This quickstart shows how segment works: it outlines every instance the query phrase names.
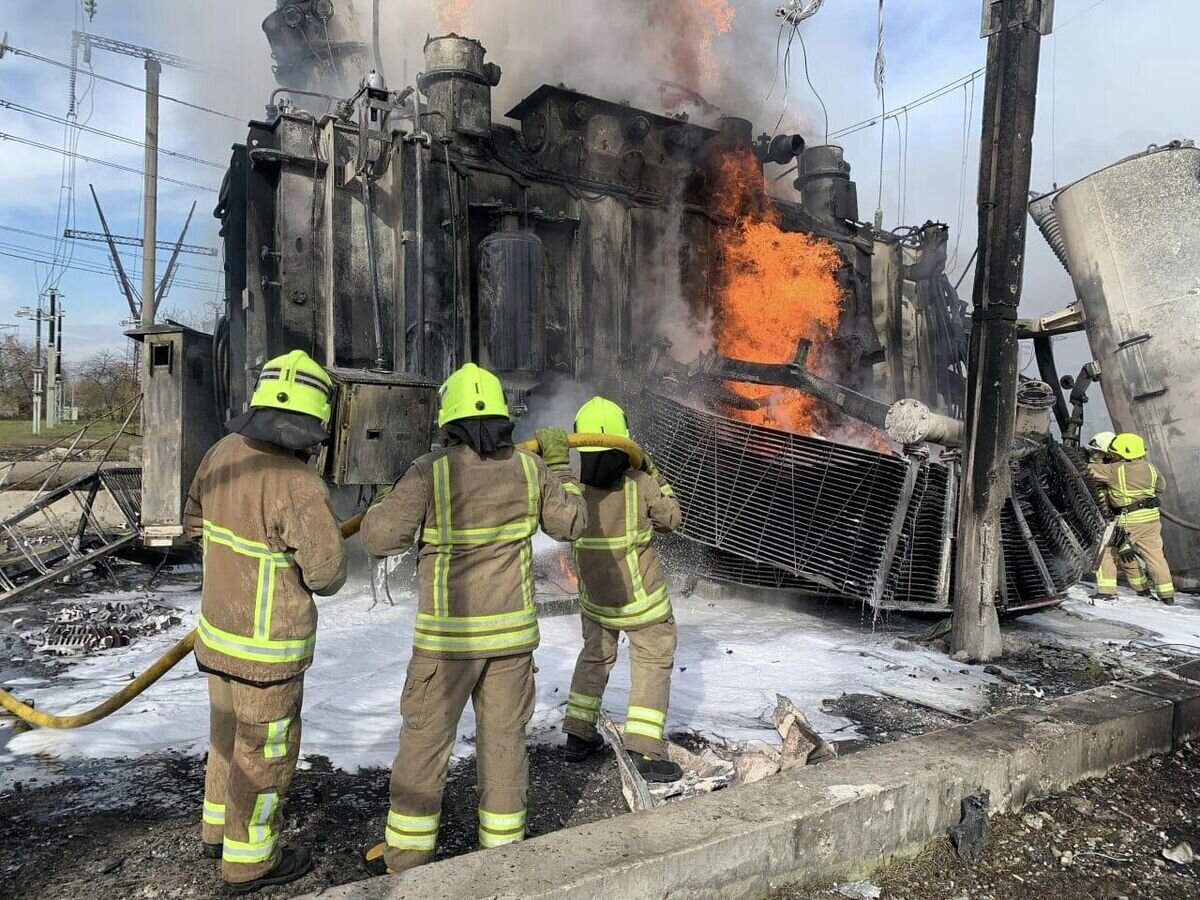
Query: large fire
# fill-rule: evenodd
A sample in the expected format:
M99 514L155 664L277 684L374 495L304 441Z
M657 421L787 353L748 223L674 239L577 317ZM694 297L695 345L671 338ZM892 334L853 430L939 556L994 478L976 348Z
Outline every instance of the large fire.
M721 253L720 286L714 320L714 336L718 350L724 355L753 362L786 363L793 359L799 339L810 340L816 352L837 326L842 292L834 276L841 260L834 244L806 234L785 232L778 226L779 217L765 193L761 165L748 148L722 154L717 163L714 199L717 209L732 221L719 230L718 241ZM743 421L809 434L823 409L821 402L796 390L731 382L729 386L735 393L761 404L757 409L729 411Z

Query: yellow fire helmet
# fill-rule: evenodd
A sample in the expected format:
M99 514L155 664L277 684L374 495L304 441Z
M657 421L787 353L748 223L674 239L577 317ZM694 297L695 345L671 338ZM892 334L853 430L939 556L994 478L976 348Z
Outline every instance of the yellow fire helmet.
M303 350L295 350L266 362L261 371L250 404L251 408L271 408L308 415L317 418L324 425L328 425L332 407L333 382L327 372Z
M1104 453L1110 452L1111 444L1117 436L1113 431L1101 431L1094 435L1088 443L1088 449Z
M1122 433L1114 438L1110 446L1110 451L1125 460L1131 461L1143 458L1146 454L1146 448L1144 440L1141 436L1133 433Z
M506 418L510 416L503 388L500 381L495 375L473 363L468 363L450 375L439 391L440 405L437 426L443 427L452 422L467 418L497 416Z
M596 396L582 406L576 416L574 429L577 434L607 434L629 439L631 436L625 413L619 405L605 398ZM602 452L610 448L594 446L578 447L580 453Z

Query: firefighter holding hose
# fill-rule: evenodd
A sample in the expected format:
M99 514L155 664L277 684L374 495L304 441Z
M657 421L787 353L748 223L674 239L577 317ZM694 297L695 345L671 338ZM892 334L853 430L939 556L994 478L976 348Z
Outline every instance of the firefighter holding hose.
M485 850L524 838L529 774L524 732L535 706L533 651L540 643L534 596L531 537L540 529L564 542L582 535L588 517L580 486L570 470L567 434L556 428L537 432L541 456L513 447L513 428L501 382L493 374L471 363L453 373L441 388L439 417L443 448L418 459L390 492L368 510L360 532L365 549L375 557L400 554L417 542L419 594L413 649L401 698L403 725L391 777L391 799L384 842L367 853L369 868L399 872L434 860L444 784L460 716L471 699L476 717L480 844Z
M322 479L306 462L309 454L328 437L332 384L327 372L299 349L265 363L247 412L229 422L230 433L210 449L199 466L186 502L187 532L204 543L202 602L194 651L200 669L209 675L211 734L204 793L202 842L205 856L222 859L222 876L236 894L297 880L312 867L309 850L278 847L280 812L299 756L303 680L314 654L318 612L311 596L337 593L346 577L345 545Z
M1161 531L1160 495L1166 490L1166 482L1158 468L1146 460L1145 442L1138 434L1125 433L1114 436L1107 449L1112 461L1095 462L1089 465L1089 476L1100 489L1118 526L1113 545L1115 552L1107 551L1103 557L1097 577L1098 596L1110 597L1116 594L1118 563L1139 596L1148 597L1153 589L1163 604L1173 605L1175 592L1172 576L1165 555Z
M673 531L681 524L681 510L671 488L646 455L641 470L632 470L627 453L602 447L581 447L581 477L588 509L588 529L572 543L579 582L584 645L577 660L563 726L567 736L565 755L578 762L604 747L595 727L609 675L616 662L619 637L625 633L630 645L632 682L622 741L646 781L671 782L683 776L681 768L667 758L663 736L667 716L671 673L677 641L677 631L658 553L652 544L653 531ZM578 410L575 426L576 433L615 435L627 439L631 436L623 409L605 398L595 397Z

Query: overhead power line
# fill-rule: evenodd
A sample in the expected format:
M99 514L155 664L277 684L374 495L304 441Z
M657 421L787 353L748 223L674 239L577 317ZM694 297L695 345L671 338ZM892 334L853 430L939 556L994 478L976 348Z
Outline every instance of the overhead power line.
M986 70L983 66L973 71L957 78L912 101L884 112L879 116L872 117L853 124L833 132L829 135L830 139L840 138L873 126L879 123L881 119L893 118L898 115L902 115L954 91L975 80Z
M56 242L63 239L62 235L57 236L50 234L8 225L0 225L0 231L5 231L41 240ZM204 266L180 262L179 267L212 274L220 274L223 270L210 266ZM80 244L75 249L90 253L99 254L107 259L109 255L108 249L87 244ZM166 247L173 250L174 245L169 242L159 242L160 247ZM158 261L163 262L169 257L169 252L158 255ZM126 253L133 253L132 246ZM140 240L137 247L141 247Z
M209 108L165 94L159 93L160 99L169 101L188 108L241 123L246 122L249 117L238 116ZM70 71L73 67L67 63L37 54L27 50L8 45L3 48L7 52ZM145 94L146 88L91 72L89 76L101 81L119 86Z
M141 170L109 161L88 156L2 132L0 132L0 141L9 140L49 152L55 153L82 161L94 163L132 174L144 177L145 173ZM159 180L213 193L218 191L213 187L159 175Z
M106 275L111 276L111 272L99 266L93 266L76 261L68 263L57 261L37 249L4 243L0 243L0 256L46 265L54 264L59 267L84 272L89 274ZM176 286L208 294L214 294L220 292L220 286L215 283L206 284L176 279L174 283Z
M0 106L23 114L97 135L132 146L145 149L145 142L79 123L10 101L0 98ZM158 152L168 156L218 169L227 169L227 165L159 147Z

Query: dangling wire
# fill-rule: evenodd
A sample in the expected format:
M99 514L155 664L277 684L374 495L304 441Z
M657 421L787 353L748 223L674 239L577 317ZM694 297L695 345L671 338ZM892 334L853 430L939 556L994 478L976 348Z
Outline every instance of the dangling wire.
M883 213L882 207L885 151L886 147L886 122L885 71L886 65L884 41L884 0L878 0L877 43L877 50L874 66L874 80L881 105L880 122L880 142L879 175L877 206L875 217L876 228L882 227Z
M797 28L796 35L799 38L803 56L804 70L807 83L810 89L820 105L824 116L824 142L828 145L829 139L829 117L827 108L821 96L813 84L809 71L807 51L803 36Z

